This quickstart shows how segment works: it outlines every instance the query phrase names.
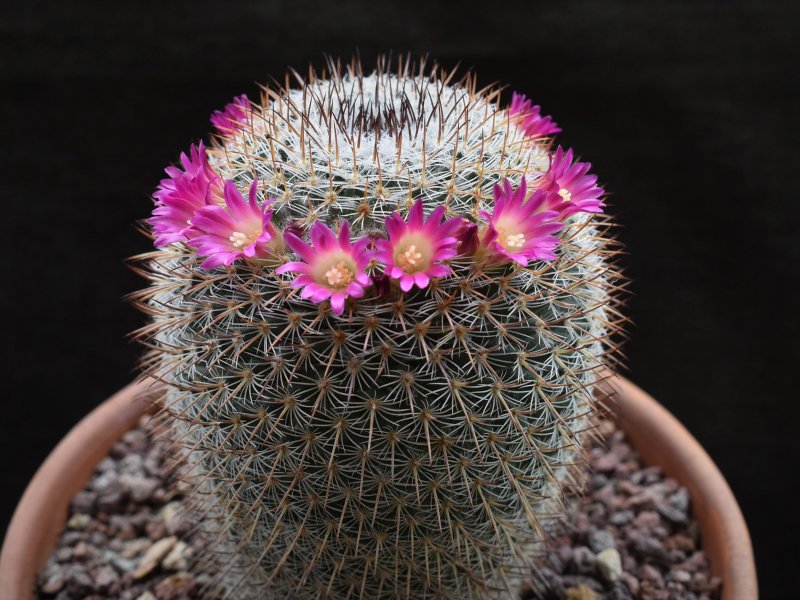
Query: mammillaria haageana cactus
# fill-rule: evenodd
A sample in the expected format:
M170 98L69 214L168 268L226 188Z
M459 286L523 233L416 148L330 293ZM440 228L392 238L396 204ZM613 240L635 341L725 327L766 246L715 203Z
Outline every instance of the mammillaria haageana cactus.
M205 565L217 590L232 598L509 598L521 579L528 579L547 523L560 515L561 487L569 483L593 406L592 389L599 369L613 360L611 339L622 321L616 309L621 277L612 264L618 252L595 178L570 152L551 146L558 127L525 97L515 93L510 107L503 106L497 85L479 89L471 72L456 81L454 73L401 58L396 63L380 58L376 72L364 76L360 63L328 62L324 72L297 78L297 86L265 87L258 104L241 97L211 117L217 131L209 146L194 145L161 183L150 223L158 249L140 258L139 267L152 284L134 298L152 319L137 335L149 347L144 372L166 382L166 429L181 449L183 473L194 487L195 519L208 537Z

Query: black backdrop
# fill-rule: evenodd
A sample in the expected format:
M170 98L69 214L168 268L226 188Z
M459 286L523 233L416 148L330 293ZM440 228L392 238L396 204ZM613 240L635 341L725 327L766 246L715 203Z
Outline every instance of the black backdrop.
M799 118L797 76L800 13L795 2L611 1L512 3L393 5L268 0L244 3L208 2L31 2L3 8L0 14L2 154L0 158L1 296L0 527L4 527L27 480L58 439L98 402L131 379L139 350L124 337L143 321L120 297L142 284L123 264L124 258L148 248L132 224L150 211L149 196L169 161L208 131L208 114L242 91L256 96L255 82L322 58L323 52L348 55L357 47L368 61L380 50L427 52L446 65L474 66L484 84L498 79L532 96L565 130L559 138L589 160L607 187L629 251L628 272L634 281L630 313L637 324L627 347L631 378L667 405L701 441L729 479L751 526L764 598L789 598L798 585L788 580L798 561L797 454L800 397L796 385L800 337L796 292L800 287L797 184Z

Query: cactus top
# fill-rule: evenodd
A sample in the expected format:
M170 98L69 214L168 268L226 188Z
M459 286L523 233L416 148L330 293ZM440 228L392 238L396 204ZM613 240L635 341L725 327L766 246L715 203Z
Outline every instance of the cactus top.
M382 68L366 77L353 66L345 72L330 62L331 77L311 77L298 88L265 88L260 103L251 103L244 94L210 118L216 130L213 147L207 150L202 142L181 156L182 168L170 167L154 196L157 202L150 220L158 246L174 244L203 258L204 269L231 265L243 259L284 263L275 273L296 273L293 286L303 288L302 297L318 302L332 299L335 314L342 314L346 297L361 297L370 284L369 276L385 275L405 291L451 273L445 261L463 255L486 265L556 259L559 232L572 214L603 211L602 194L588 163L574 162L572 150L551 152L551 136L561 130L523 95L515 93L508 108L501 105L498 87L478 89L470 73L458 82L438 68L413 72L409 63L393 73ZM322 251L318 243L343 228L355 238L340 241L348 247ZM422 224L425 212L435 217ZM310 234L312 246L301 241ZM292 262L289 250L301 259ZM368 236L373 242L357 243ZM248 202L241 196L249 189Z

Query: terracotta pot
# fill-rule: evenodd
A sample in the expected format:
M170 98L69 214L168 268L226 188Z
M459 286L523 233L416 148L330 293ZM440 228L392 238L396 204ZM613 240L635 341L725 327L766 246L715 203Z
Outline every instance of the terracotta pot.
M608 404L633 445L647 463L658 465L689 489L694 513L700 525L704 548L710 559L712 572L723 580L723 600L756 600L758 595L755 567L748 530L732 492L718 469L700 445L675 418L647 394L624 378L616 377L607 382L609 394ZM4 600L25 600L33 598L37 573L47 560L65 523L70 499L88 482L95 466L125 432L134 426L151 405L145 396L153 394L151 381L144 381L130 385L111 397L74 427L49 456L37 472L25 492L14 514L7 532L0 557L0 591Z

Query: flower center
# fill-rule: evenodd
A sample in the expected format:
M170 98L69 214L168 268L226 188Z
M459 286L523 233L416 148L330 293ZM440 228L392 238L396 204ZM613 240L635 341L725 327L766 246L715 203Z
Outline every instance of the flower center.
M237 231L235 231L230 235L229 240L235 248L240 249L253 243L254 243L259 236L261 232L255 231L248 233Z
M558 192L558 194L563 200L567 202L571 201L571 196L572 196L571 192L567 189L565 188L561 188Z
M507 249L514 248L522 248L526 241L525 235L522 233L518 233L516 234L501 234L500 238L500 242L503 247Z
M333 266L323 274L329 286L339 289L348 286L353 280L353 271L346 265L344 261L340 261L339 263Z
M411 244L403 251L398 252L397 257L397 263L402 269L408 273L414 272L419 269L421 261L423 257L422 253L418 251L416 244Z
M516 232L517 228L512 225L509 220L504 219L494 225L497 231L497 242L503 249L512 251L524 248L527 241L525 234L522 232Z

